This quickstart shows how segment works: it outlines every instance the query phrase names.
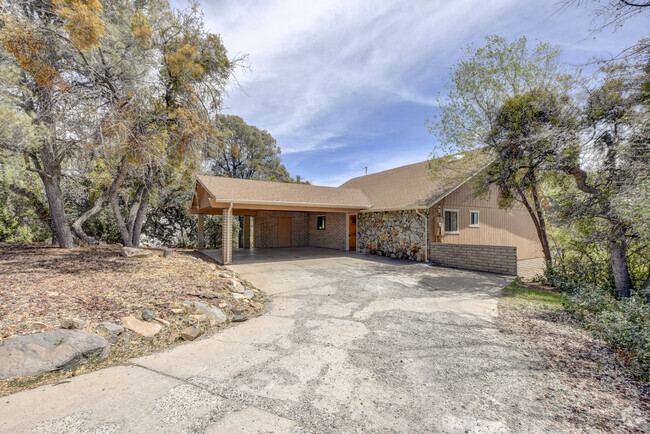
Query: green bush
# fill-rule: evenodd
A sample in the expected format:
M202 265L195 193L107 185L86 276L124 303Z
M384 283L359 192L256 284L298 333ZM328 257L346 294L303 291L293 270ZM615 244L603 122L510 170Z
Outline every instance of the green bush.
M564 300L565 308L587 328L616 348L628 364L631 372L635 377L646 381L650 381L650 306L637 294L625 299L618 299L609 288L600 288L590 284L580 283L556 269L552 269L546 274L550 283L555 282L557 288L565 292L567 296Z

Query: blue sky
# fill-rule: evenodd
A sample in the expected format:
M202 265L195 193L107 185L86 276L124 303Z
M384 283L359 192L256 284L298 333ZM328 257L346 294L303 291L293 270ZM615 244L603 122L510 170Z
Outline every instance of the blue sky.
M498 34L510 39L524 35L532 43L541 39L562 47L567 65L581 64L595 57L612 55L649 33L650 26L641 17L631 20L620 30L609 29L590 36L589 29L592 23L589 10L575 7L559 12L558 0L456 0L366 1L344 0L204 1L205 21L211 32L220 34L231 56L248 53L249 70L237 71L239 86L230 90L225 111L242 116L248 123L269 131L281 145L284 163L292 175L298 174L315 184L337 186L352 177L362 175L367 165L369 173L424 160L436 149L437 139L426 130L425 121L434 118L436 111L435 99L447 80L449 69L469 43L482 44L485 35Z

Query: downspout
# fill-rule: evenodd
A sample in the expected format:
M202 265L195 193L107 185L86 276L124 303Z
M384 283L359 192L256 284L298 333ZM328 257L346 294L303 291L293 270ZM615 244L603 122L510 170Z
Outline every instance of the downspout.
M425 219L425 226L424 224L425 230L425 238L424 236L425 242L425 262L428 263L429 245L428 236L429 238L428 225L428 216L421 214L416 208L415 213L419 216Z

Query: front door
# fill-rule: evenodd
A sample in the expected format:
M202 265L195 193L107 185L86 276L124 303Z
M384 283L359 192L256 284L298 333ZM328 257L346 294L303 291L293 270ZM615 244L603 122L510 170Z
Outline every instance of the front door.
M278 217L278 247L291 247L291 217Z
M349 250L357 251L356 250L356 234L357 220L357 216L355 215L350 215L349 218Z

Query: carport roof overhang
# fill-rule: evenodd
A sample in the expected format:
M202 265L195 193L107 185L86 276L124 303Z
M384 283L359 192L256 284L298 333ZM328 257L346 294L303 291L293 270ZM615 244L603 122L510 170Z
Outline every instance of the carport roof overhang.
M190 214L221 214L224 209L232 209L234 215L254 215L256 211L291 211L314 212L358 212L368 208L352 205L329 204L325 203L295 202L269 201L219 200L209 198L209 206L193 207L190 210Z
M309 185L284 183L206 176L199 176L197 180L190 210L190 214L220 214L225 210L231 210L234 215L254 215L258 211L344 212L348 213L361 211L371 208L371 203L360 190Z

